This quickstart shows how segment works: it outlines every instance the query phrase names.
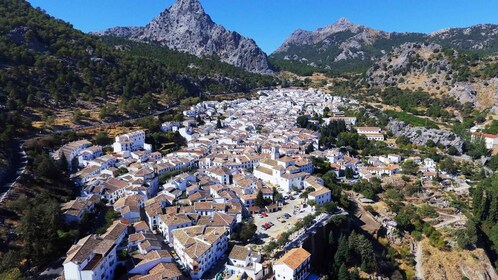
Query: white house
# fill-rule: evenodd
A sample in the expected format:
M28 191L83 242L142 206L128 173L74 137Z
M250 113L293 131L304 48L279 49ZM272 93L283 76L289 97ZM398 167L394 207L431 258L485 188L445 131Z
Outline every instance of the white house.
M62 159L62 155L64 155L66 159L68 164L71 164L73 159L78 157L79 154L84 150L92 145L92 143L87 140L77 140L79 141L74 141L67 144L62 147L58 150L52 155L54 159L54 160L59 161L58 160Z
M228 257L227 269L231 274L235 274L240 276L241 279L244 274L253 279L258 280L262 279L265 275L263 267L261 263L261 256L260 252L252 251L252 248L247 248L243 246L238 245L234 245Z
M103 155L103 153L102 146L92 146L82 150L79 154L78 159L80 166L84 166L85 164L85 162L93 160Z
M498 145L498 135L489 134L481 133L473 133L472 136L473 140L474 139L478 137L482 137L485 141L487 150L488 149L492 149L496 146Z
M166 214L164 215L160 215L159 218L159 222L158 229L164 237L166 241L171 242L172 240L172 231L179 228L183 228L187 227L192 226L192 222L186 215L182 214Z
M283 188L286 193L292 191L293 187L302 188L304 178L310 174L302 171L302 169L307 170L312 170L313 166L306 163L304 161L300 162L300 166L297 166L295 161L288 157L284 157L280 158L278 147L273 147L271 153L271 159L266 158L260 161L256 169L254 169L253 173L255 177L276 186Z
M318 205L322 205L326 203L331 201L331 191L328 189L324 187L322 187L308 194L308 200L313 201Z
M304 280L310 273L311 254L305 250L301 248L295 248L288 251L285 255L275 262L273 266L274 274L276 280Z
M145 275L149 273L153 268L160 264L168 264L168 266L174 270L173 266L176 265L172 264L173 258L167 250L155 250L148 253L140 255L134 257L136 260L135 266L129 271L129 274L134 275ZM162 278L153 278L156 279L164 279Z
M190 274L191 279L201 279L202 275L214 265L222 256L228 248L228 232L225 228L219 227L197 226L193 226L185 228L173 230L173 246L178 256Z
M424 166L427 170L431 171L435 171L436 169L436 163L433 159L429 158L425 158L423 162L424 162Z
M221 167L215 167L206 170L206 175L208 175L208 176L216 179L220 184L224 184L226 185L230 184L230 172L227 168Z
M383 141L384 141L384 136L382 132L382 129L378 127L356 127L355 129L357 130L358 134L366 136L368 140Z
M178 122L166 122L161 125L161 131L166 132L172 131L173 132L177 131L180 127L180 123Z
M115 141L113 145L114 152L118 153L125 152L131 152L136 151L142 149L150 151L152 148L150 144L145 144L145 133L142 129L138 131L132 132L127 134L119 135L121 136L116 136Z
M67 280L104 280L113 279L117 263L116 256L116 244L111 240L107 240L102 238L97 235L90 235L81 239L68 250L66 259L63 264L64 270L64 278Z
M75 199L61 205L61 210L63 213L65 223L70 223L75 222L80 223L86 213L90 213L94 212L95 208L95 204L100 201L100 197L96 195L90 195L86 197L79 197Z

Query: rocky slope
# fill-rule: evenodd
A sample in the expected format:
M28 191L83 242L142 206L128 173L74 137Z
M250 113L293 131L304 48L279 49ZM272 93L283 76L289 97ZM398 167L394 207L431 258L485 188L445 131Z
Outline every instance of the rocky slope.
M435 43L447 47L465 50L477 50L485 52L498 52L498 25L478 25L466 28L454 28L438 31L430 34L385 32L368 27L351 23L348 19L342 18L332 25L313 31L297 30L270 56L277 60L293 61L308 66L333 70L350 69L345 67L347 63L354 63L357 71L371 65L372 61L380 57L394 48L408 42L427 43Z
M443 145L443 146L447 147L453 146L461 153L463 150L464 141L453 133L445 130L434 129L430 129L423 127L413 127L401 121L393 120L388 123L387 129L391 131L397 137L401 136L405 136L413 143L417 145L424 145L430 140L434 141L434 143Z
M477 248L471 251L454 249L450 250L439 250L431 246L427 240L424 240L420 243L422 247L421 250L422 254L421 259L422 260L421 269L425 279L437 280L450 279L475 279L486 280L497 279L498 276L489 259L483 249Z
M371 87L383 88L387 86L396 86L403 89L416 90L421 89L432 94L439 96L447 94L463 104L469 102L481 109L495 106L498 96L498 70L487 71L484 69L494 69L498 65L496 59L491 57L485 60L477 59L459 52L445 50L440 44L405 43L378 59L366 73L365 81Z
M164 11L157 17L144 27L121 27L113 28L100 32L93 33L98 35L126 37L135 40L145 42L155 42L174 50L181 51L201 57L208 56L216 56L222 61L240 67L252 72L263 73L271 73L270 67L266 55L257 45L252 39L246 38L235 32L226 30L223 26L214 23L208 14L207 15L198 0L179 0L170 7Z

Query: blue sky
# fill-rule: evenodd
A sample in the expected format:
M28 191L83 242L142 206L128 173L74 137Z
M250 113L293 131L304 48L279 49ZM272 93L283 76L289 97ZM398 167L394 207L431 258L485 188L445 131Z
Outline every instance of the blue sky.
M206 11L216 23L224 25L227 29L236 31L245 36L253 38L264 51L270 54L296 29L313 30L331 24L343 16L355 23L386 31L404 31L429 33L447 27L463 27L483 23L491 23L498 24L498 1L488 0L340 0L200 0ZM143 26L174 2L174 0L28 0L34 7L40 7L53 16L69 22L76 28L86 32L100 30L115 26Z

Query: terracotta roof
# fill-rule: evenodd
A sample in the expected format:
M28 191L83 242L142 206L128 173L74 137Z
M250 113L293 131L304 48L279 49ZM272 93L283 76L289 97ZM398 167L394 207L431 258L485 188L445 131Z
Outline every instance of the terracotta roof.
M311 254L305 250L301 248L295 248L288 251L285 255L275 262L275 265L281 264L285 264L286 265L293 270L295 270L301 265L308 259L310 258Z

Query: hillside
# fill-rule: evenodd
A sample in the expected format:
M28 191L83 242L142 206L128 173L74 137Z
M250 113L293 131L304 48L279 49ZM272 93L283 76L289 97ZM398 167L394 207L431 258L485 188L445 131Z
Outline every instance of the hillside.
M105 105L113 105L111 112L118 115L127 114L135 115L146 113L189 96L197 96L200 91L208 91L213 94L234 91L245 91L253 88L273 84L273 78L250 73L225 64L200 59L170 50L166 60L134 55L103 44L100 40L76 30L69 24L50 16L39 10L32 8L26 1L8 0L0 4L0 86L0 103L7 110L0 110L0 124L5 128L0 135L3 140L9 139L16 131L31 129L31 122L54 118L59 113L70 107L72 112L78 108L85 112L98 112L105 109ZM199 71L188 69L190 65Z
M439 44L446 48L471 51L482 53L493 53L498 51L498 40L496 36L498 32L498 25L478 25L466 28L451 28L428 34L403 32L405 33L379 31L372 28L352 23L348 19L342 18L332 25L312 31L298 30L292 33L286 41L271 55L272 63L283 69L297 72L308 72L310 66L317 71L346 72L362 72L372 65L374 61L390 51L394 48L409 42L424 43L434 43Z
M444 49L441 45L433 44L406 43L396 48L376 61L372 67L366 72L365 80L370 88L382 88L393 86L408 90L422 90L439 97L449 96L464 104L469 102L479 109L488 109L493 107L498 99L498 61L495 57L456 51L452 49Z
M427 240L422 240L419 244L421 252L420 258L421 262L420 269L424 279L431 280L456 279L496 279L498 276L486 254L483 249L478 248L471 251L455 249L447 251L439 250L430 245Z
M8 164L6 151L10 141L15 137L22 135L70 128L105 121L139 116L160 110L189 96L199 96L200 91L215 94L235 92L246 92L254 88L265 87L276 83L273 77L250 73L242 69L209 58L203 59L175 51L159 50L153 47L123 42L119 43L123 48L103 43L100 39L80 32L67 23L52 17L23 0L7 0L0 3L0 149L0 177Z
M263 73L268 74L272 73L266 55L257 45L252 39L246 38L235 32L226 30L224 27L213 22L208 14L206 14L202 6L198 0L178 0L169 8L164 11L144 27L117 27L94 33L100 36L110 36L123 37L142 42L154 42L171 49L187 53L201 57L211 57L216 56L222 61L232 65L240 67L252 72Z

